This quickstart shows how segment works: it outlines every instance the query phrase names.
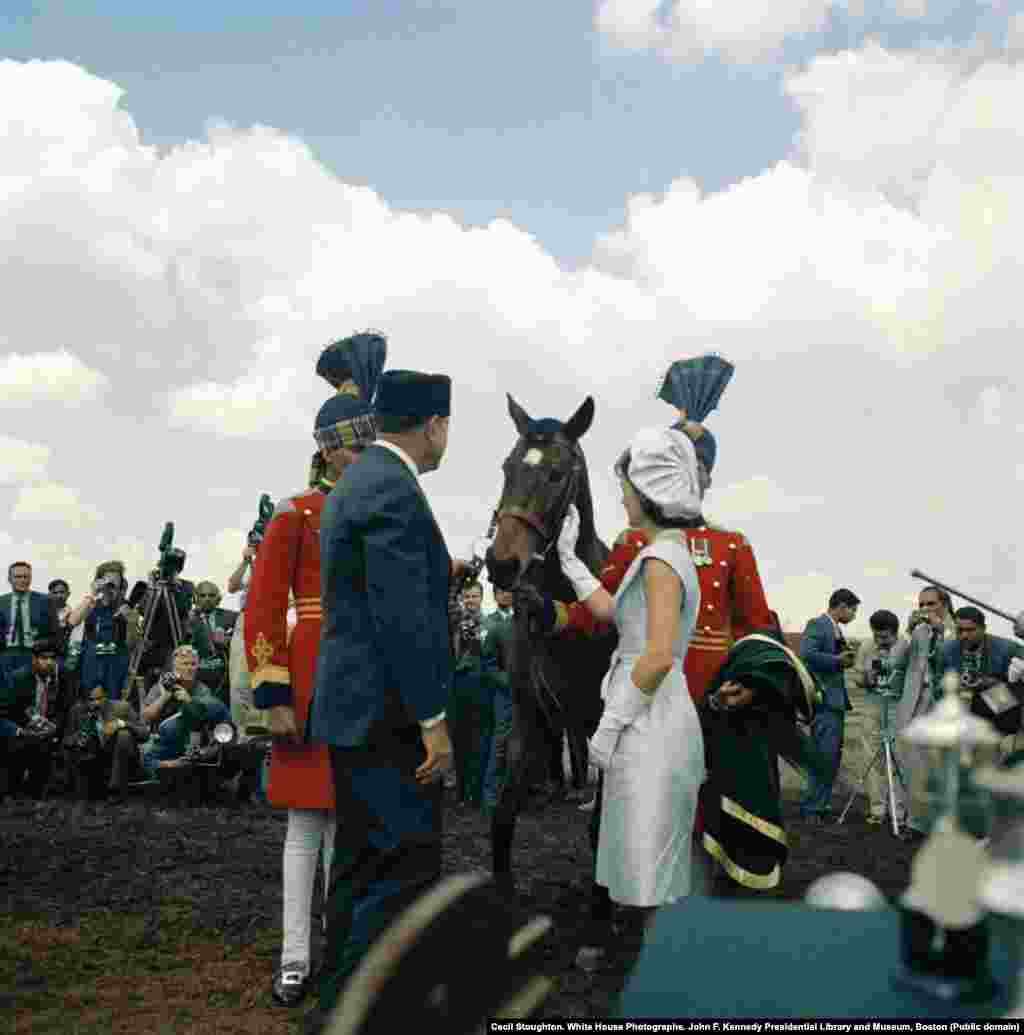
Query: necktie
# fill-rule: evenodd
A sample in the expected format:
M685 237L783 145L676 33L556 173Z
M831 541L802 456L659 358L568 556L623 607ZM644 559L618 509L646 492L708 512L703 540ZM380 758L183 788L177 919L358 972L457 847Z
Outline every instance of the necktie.
M24 648L23 601L23 597L20 593L15 595L15 610L14 633L13 645L20 648Z

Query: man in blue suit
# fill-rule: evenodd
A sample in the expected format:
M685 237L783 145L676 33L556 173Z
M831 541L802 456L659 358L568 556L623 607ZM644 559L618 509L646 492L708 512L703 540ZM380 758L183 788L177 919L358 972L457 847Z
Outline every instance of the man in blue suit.
M462 562L452 563L441 532L419 483L419 475L438 468L447 446L451 388L449 377L391 370L380 377L375 408L376 437L359 462L348 467L325 502L321 522L321 588L323 623L314 695L306 730L311 738L329 744L335 786L338 828L328 907L328 946L321 978L318 1008L306 1023L307 1032L321 1031L343 982L353 972L378 934L441 874L441 778L451 765L452 751L445 715L453 671L448 612L450 578L462 570Z
M800 802L800 813L808 822L821 824L830 812L833 786L840 769L846 711L852 710L845 682L845 672L855 663L855 651L847 645L842 628L855 618L860 600L851 590L845 588L834 591L829 600L827 612L809 621L801 638L800 658L818 679L823 690L824 700L816 712L812 724L812 736L819 750L830 761L830 777L825 781L811 773L807 789Z
M31 663L33 643L37 640L57 639L58 627L56 607L49 595L31 591L32 567L27 562L19 561L9 565L8 578L13 592L0 596L0 663L8 672Z

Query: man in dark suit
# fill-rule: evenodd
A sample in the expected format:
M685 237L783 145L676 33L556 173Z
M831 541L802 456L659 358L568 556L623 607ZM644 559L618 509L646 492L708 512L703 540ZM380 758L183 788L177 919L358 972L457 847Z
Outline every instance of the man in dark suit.
M237 612L220 607L221 593L217 585L209 581L197 583L195 596L196 604L190 623L190 628L200 623L204 626L209 644L209 654L201 656L199 678L216 694L226 701L228 696L226 684L229 645L238 616ZM198 637L193 629L192 642L199 649Z
M51 680L57 668L57 647L53 641L37 637L33 642L28 661L13 667L0 667L0 800L6 793L19 793L23 788L37 800L43 797L51 771L55 726L46 722L41 713L46 710L40 697L46 683Z
M367 447L361 461L347 468L326 501L321 520L321 588L323 624L314 695L306 728L312 739L329 744L339 822L328 906L328 946L321 978L319 1006L306 1031L320 1031L343 983L387 924L441 875L441 777L451 766L452 750L445 715L453 670L448 611L450 581L465 566L453 564L418 477L439 467L447 445L451 384L449 377L392 370L380 378L375 409L377 440Z
M127 700L110 701L102 684L89 691L89 699L76 704L69 719L64 745L71 755L74 772L74 783L77 797L97 798L104 784L111 801L123 801L128 780L141 774L139 746L149 740L149 727L143 722Z
M846 711L852 710L845 682L845 673L855 662L856 653L846 642L841 628L855 618L860 600L851 590L843 588L835 591L829 598L828 612L808 621L800 643L800 658L818 679L825 696L813 719L812 733L816 746L830 763L830 779L824 780L811 773L807 789L800 802L800 814L810 822L820 824L830 812L833 786L840 769Z
M8 571L8 579L13 592L0 596L0 662L9 672L31 663L33 642L38 639L56 639L58 630L57 614L54 603L48 595L31 591L32 567L26 562L21 561L10 564Z

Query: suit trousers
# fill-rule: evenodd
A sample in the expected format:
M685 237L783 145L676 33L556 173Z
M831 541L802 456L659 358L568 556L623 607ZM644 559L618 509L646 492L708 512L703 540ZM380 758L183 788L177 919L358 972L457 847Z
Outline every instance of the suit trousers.
M830 762L828 780L822 781L811 772L807 789L800 802L800 812L804 817L812 814L823 815L830 810L834 783L840 769L845 725L845 711L835 710L826 707L818 710L814 717L811 730L813 739L817 747Z
M377 936L409 905L441 876L442 782L420 787L415 780L415 769L426 757L418 725L384 733L371 748L329 748L336 795L337 826L327 909L327 946L319 991L320 1010L325 1013L335 1007L342 985L358 966Z
M105 739L98 756L86 759L77 759L74 766L76 796L82 798L96 797L106 790L123 793L129 780L138 777L142 766L140 753L134 736L130 730L118 730L114 737Z

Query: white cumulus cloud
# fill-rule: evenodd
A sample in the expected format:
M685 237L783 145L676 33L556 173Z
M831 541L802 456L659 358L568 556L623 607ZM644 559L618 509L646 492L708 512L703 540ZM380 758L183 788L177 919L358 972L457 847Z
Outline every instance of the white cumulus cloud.
M816 59L786 80L802 124L796 141L780 141L777 163L714 194L682 176L663 194L628 197L621 227L596 227L593 259L579 271L563 271L532 234L505 221L467 228L443 213L407 214L325 168L303 142L273 128L213 125L203 139L161 152L145 145L115 85L65 63L0 62L0 199L0 259L10 284L0 311L0 342L70 343L64 357L64 395L39 393L41 361L20 353L0 357L0 386L30 385L8 462L13 540L5 548L39 559L39 579L81 571L121 549L134 576L153 566L160 529L170 519L190 554L186 574L223 583L234 568L263 491L276 497L306 485L314 414L331 392L312 372L321 345L354 330L377 326L389 335L389 366L450 372L454 379L451 439L445 462L424 484L454 553L463 554L486 528L501 489L501 462L516 440L504 399L508 391L533 415L568 418L589 393L597 402L595 422L585 438L599 528L611 540L624 521L611 465L638 427L671 419L653 391L668 361L715 347L736 363L736 375L710 425L721 444L707 515L747 533L764 564L770 601L794 624L821 610L837 584L866 592L863 617L908 595L907 571L915 565L1018 610L1023 559L1011 545L997 555L983 543L1018 541L1019 302L1022 244L1021 80L1016 67L1001 60L956 61L947 53L891 52L874 45L841 57ZM74 389L82 407L69 423L62 402ZM53 521L69 526L61 550ZM39 308L40 297L60 297L63 304ZM641 25L651 8L631 7Z
M75 488L51 482L38 485L25 486L20 489L11 514L12 519L20 521L58 522L67 524L74 528L93 524L103 519L103 515L97 507L82 502Z
M841 3L834 0L774 0L770 3L753 3L745 0L646 0L599 0L595 16L596 28L617 45L629 50L653 50L671 61L698 62L713 54L733 62L751 62L768 58L776 54L787 40L821 32L833 12L844 12L851 19L862 19L870 6L858 0ZM870 9L899 19L922 19L928 14L928 0L889 0L884 3L871 3Z
M26 407L42 402L56 402L66 405L80 405L96 399L108 383L106 376L88 367L75 355L63 349L52 352L23 354L12 352L0 358L0 396L5 406Z
M34 444L6 436L0 436L0 484L14 484L45 477L46 467L50 454L49 446Z

